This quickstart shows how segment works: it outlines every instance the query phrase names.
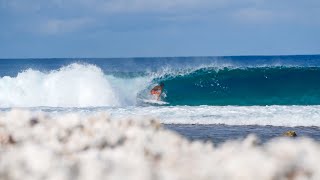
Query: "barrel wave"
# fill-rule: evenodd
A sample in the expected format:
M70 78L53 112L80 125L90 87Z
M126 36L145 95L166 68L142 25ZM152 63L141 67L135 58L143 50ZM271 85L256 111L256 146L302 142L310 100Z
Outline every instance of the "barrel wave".
M224 67L212 65L208 65L197 67L192 69L184 68L180 68L158 69L157 71L113 72L109 71L98 65L90 64L73 63L48 71L33 69L26 69L20 72L15 76L4 76L0 77L0 108L17 107L37 107L41 106L50 107L100 107L155 106L160 104L154 104L146 103L142 100L153 98L150 94L150 89L162 81L165 85L161 100L167 102L166 106L192 106L205 105L224 106L233 105L237 106L276 105L320 105L320 67L298 66L264 66L242 67Z
M155 81L159 82L161 81L165 83L165 91L166 97L162 98L171 105L243 105L247 106L254 105L320 105L320 67L258 67L236 68L225 68L219 69L207 67L196 70L190 73L175 75L167 75L160 78L156 78Z

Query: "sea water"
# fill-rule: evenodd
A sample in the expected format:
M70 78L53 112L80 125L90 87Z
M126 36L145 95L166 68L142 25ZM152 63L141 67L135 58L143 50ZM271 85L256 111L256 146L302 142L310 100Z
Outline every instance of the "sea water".
M182 179L186 180L203 179L251 180L260 179L320 179L320 135L319 131L320 123L320 56L267 56L144 58L92 59L85 58L65 59L0 59L0 179L30 179L34 180L51 179L71 180L112 179L134 179L139 180L162 179ZM164 82L164 90L160 98L161 103L152 103L154 98L149 91L160 82ZM286 138L281 135L288 130L295 130L299 138Z
M69 113L76 113L82 116L89 116L98 112L107 112L111 117L118 118L138 117L155 118L168 128L174 130L191 139L199 139L217 142L240 138L252 133L256 134L264 140L279 136L286 130L292 129L296 130L298 134L319 140L320 112L320 55L306 55L302 56L250 56L228 57L187 57L165 58L114 58L104 59L82 58L52 59L0 59L0 111L9 111L13 108L20 108L27 109L35 113L44 112L53 116L58 116ZM164 104L148 103L144 100L155 99L150 94L150 90L162 81L165 85L161 100Z

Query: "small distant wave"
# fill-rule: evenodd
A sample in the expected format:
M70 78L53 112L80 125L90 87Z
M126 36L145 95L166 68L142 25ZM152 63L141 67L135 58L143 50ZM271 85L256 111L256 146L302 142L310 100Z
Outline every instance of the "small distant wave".
M303 126L320 126L320 106L172 106L168 107L142 107L128 108L106 109L100 109L100 111L109 112L115 117L120 118L125 118L135 116L145 116L157 118L161 123L170 124L215 124L238 125L259 125L264 126L268 125L275 126L284 126L288 127ZM84 110L77 111L86 114Z
M44 107L29 108L27 109L36 114L39 112L44 112L53 117L59 116L70 113L74 113L78 114L82 117L88 117L97 112L108 113L112 118L123 119L134 117L138 117L143 119L148 118L157 118L161 123L168 124L196 124L213 125L217 124L234 125L239 125L244 126L248 125L271 126L277 126L294 127L298 126L311 127L313 126L320 127L320 105L315 106L164 106L160 107L148 106L142 107L138 106L120 107L97 107L75 108L66 108ZM0 111L10 111L11 109L2 110Z

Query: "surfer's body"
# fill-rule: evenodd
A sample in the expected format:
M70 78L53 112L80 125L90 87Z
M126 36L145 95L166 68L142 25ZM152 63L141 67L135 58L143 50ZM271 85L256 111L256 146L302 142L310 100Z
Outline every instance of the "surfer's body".
M161 95L163 91L164 84L162 83L160 83L160 84L151 89L150 94L157 97L157 100L159 100Z

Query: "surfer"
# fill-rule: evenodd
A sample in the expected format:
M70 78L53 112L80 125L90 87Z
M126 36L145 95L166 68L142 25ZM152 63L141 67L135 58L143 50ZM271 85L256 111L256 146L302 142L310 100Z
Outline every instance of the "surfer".
M150 94L157 97L157 100L159 100L161 95L163 91L164 84L162 81L161 83L153 88L150 92Z

